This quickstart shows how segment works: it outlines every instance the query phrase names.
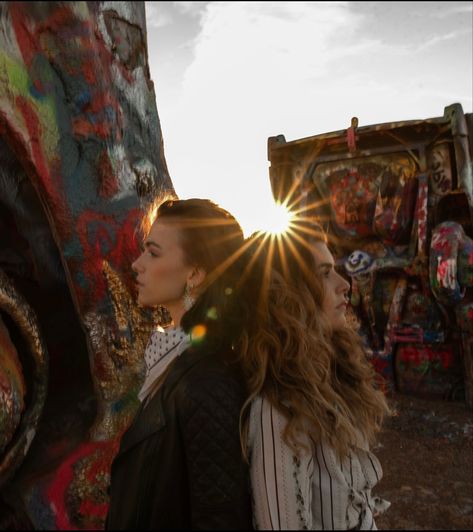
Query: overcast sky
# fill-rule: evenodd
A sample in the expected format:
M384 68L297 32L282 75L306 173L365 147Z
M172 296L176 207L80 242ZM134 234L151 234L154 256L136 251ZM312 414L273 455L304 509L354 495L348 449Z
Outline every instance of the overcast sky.
M261 227L268 216L271 200L266 146L268 136L284 134L287 141L347 128L352 116L359 117L359 126L381 123L442 116L444 107L455 102L461 103L465 113L472 112L473 19L471 2L146 2L149 62L155 89L164 142L165 155L176 192L181 197L209 197L236 215L247 232Z

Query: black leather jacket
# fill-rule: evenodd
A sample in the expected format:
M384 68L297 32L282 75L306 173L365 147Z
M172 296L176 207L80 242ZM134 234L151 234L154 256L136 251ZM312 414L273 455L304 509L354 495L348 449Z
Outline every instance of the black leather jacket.
M122 439L120 448L111 469L110 503L106 529L252 529L252 521L248 466L242 458L239 436L239 413L245 397L244 385L236 366L228 362L229 354L204 352L189 348L176 359L163 385L145 407L140 410Z

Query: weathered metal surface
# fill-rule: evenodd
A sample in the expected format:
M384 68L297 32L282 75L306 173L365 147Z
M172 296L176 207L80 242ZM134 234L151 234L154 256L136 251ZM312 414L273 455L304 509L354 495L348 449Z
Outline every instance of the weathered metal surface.
M28 451L36 432L45 401L48 379L48 360L46 350L35 314L24 298L20 295L9 278L0 269L0 442L0 451L2 458L0 465L0 476L3 485L10 479ZM28 375L23 375L22 362L28 365Z
M137 405L136 394L142 379L144 341L154 320L161 319L139 311L130 295L132 284L131 260L138 254L138 224L144 208L160 193L174 193L164 158L161 132L147 56L144 2L0 2L0 265L37 317L42 340L49 354L49 385L44 408L27 400L17 424L33 423L32 413L42 410L41 417L34 418L36 437L29 443L25 459L9 459L8 445L18 445L11 428L2 427L6 450L0 455L2 494L20 503L37 529L102 528L107 507L108 471L120 436ZM25 353L19 353L27 396L32 392L31 379L34 372Z
M455 103L445 109L443 117L360 127L355 116L348 129L287 142L282 134L268 139L271 184L275 198L285 202L292 189L289 205L307 215L318 217L329 234L338 266L351 282L351 306L359 323L375 367L388 378L389 385L405 392L427 396L459 399L463 395L468 404L473 408L473 357L471 340L471 306L473 302L472 270L473 202L471 115L464 115L460 105ZM449 227L451 242L441 238Z

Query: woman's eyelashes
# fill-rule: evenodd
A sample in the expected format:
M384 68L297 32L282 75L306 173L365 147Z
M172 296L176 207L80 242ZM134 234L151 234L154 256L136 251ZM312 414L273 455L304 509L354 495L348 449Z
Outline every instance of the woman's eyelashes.
M323 278L327 278L327 280L330 276L331 270L332 272L332 266L331 268L328 264L327 266L323 266L321 269L321 274Z
M153 258L159 257L160 256L156 249L155 251L153 246L146 242L140 244L140 249L142 254L146 254L145 253L149 256Z

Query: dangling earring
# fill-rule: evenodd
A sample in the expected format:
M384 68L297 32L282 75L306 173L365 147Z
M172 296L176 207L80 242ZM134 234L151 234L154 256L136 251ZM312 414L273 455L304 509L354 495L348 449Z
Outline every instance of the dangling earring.
M194 305L195 301L196 300L192 297L191 292L193 286L189 284L190 285L186 284L186 286L184 290L183 298L183 302L184 308L187 312Z

